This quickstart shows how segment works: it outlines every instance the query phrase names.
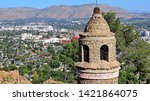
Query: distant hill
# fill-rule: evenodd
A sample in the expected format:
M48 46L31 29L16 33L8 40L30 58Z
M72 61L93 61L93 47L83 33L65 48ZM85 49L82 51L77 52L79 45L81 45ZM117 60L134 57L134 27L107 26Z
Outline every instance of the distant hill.
M0 8L0 20L10 20L19 19L36 18L55 18L59 19L76 18L87 18L91 17L92 12L94 7L95 7L95 4L86 4L84 5L78 5L70 6L62 5L52 6L42 9L32 8L26 7L8 8ZM121 8L111 6L104 4L99 4L101 5L97 5L101 8L101 10L105 12L112 11L116 12L117 16L117 17L122 18L126 18L143 17L141 18L146 17L150 18L150 14L147 13L145 17L145 14L132 14L125 10Z
M33 8L29 8L26 7L22 8L0 8L0 20L9 20L20 19L24 19L29 18L36 17L39 11L40 10Z

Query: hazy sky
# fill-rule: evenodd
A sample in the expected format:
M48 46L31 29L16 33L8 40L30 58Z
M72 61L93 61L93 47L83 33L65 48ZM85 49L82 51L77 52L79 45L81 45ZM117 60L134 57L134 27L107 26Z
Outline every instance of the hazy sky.
M41 8L45 8L51 5L78 5L90 3L94 3L97 1L95 0L0 0L0 8L13 7L30 7ZM150 0L98 0L98 3L108 4L114 6L120 7L130 11L143 12L150 12Z

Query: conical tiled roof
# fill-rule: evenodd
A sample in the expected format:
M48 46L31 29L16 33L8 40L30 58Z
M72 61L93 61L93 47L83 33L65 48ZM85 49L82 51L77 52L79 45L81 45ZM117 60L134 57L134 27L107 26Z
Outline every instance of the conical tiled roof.
M85 28L84 32L79 35L84 36L99 36L103 37L108 36L112 36L115 34L111 32L110 33L110 29L107 23L101 14L100 9L97 7L95 7L93 11L93 14Z

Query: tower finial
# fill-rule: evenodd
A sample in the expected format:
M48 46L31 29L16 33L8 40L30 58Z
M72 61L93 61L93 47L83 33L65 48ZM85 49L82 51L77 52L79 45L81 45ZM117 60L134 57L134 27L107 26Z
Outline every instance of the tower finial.
M98 4L97 0L96 1L96 8L97 6L97 2Z

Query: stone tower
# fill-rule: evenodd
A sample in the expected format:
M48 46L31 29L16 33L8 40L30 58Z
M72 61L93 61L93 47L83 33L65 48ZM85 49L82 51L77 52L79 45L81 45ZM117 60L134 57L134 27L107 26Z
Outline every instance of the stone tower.
M103 17L102 17L100 9L97 7L95 7L93 11L93 14L86 27L83 33L80 34L80 62L77 62L76 64L78 76L78 83L81 84L116 84L118 83L119 69L120 64L119 63L116 59L116 44L115 33L110 32L110 29L107 23Z

